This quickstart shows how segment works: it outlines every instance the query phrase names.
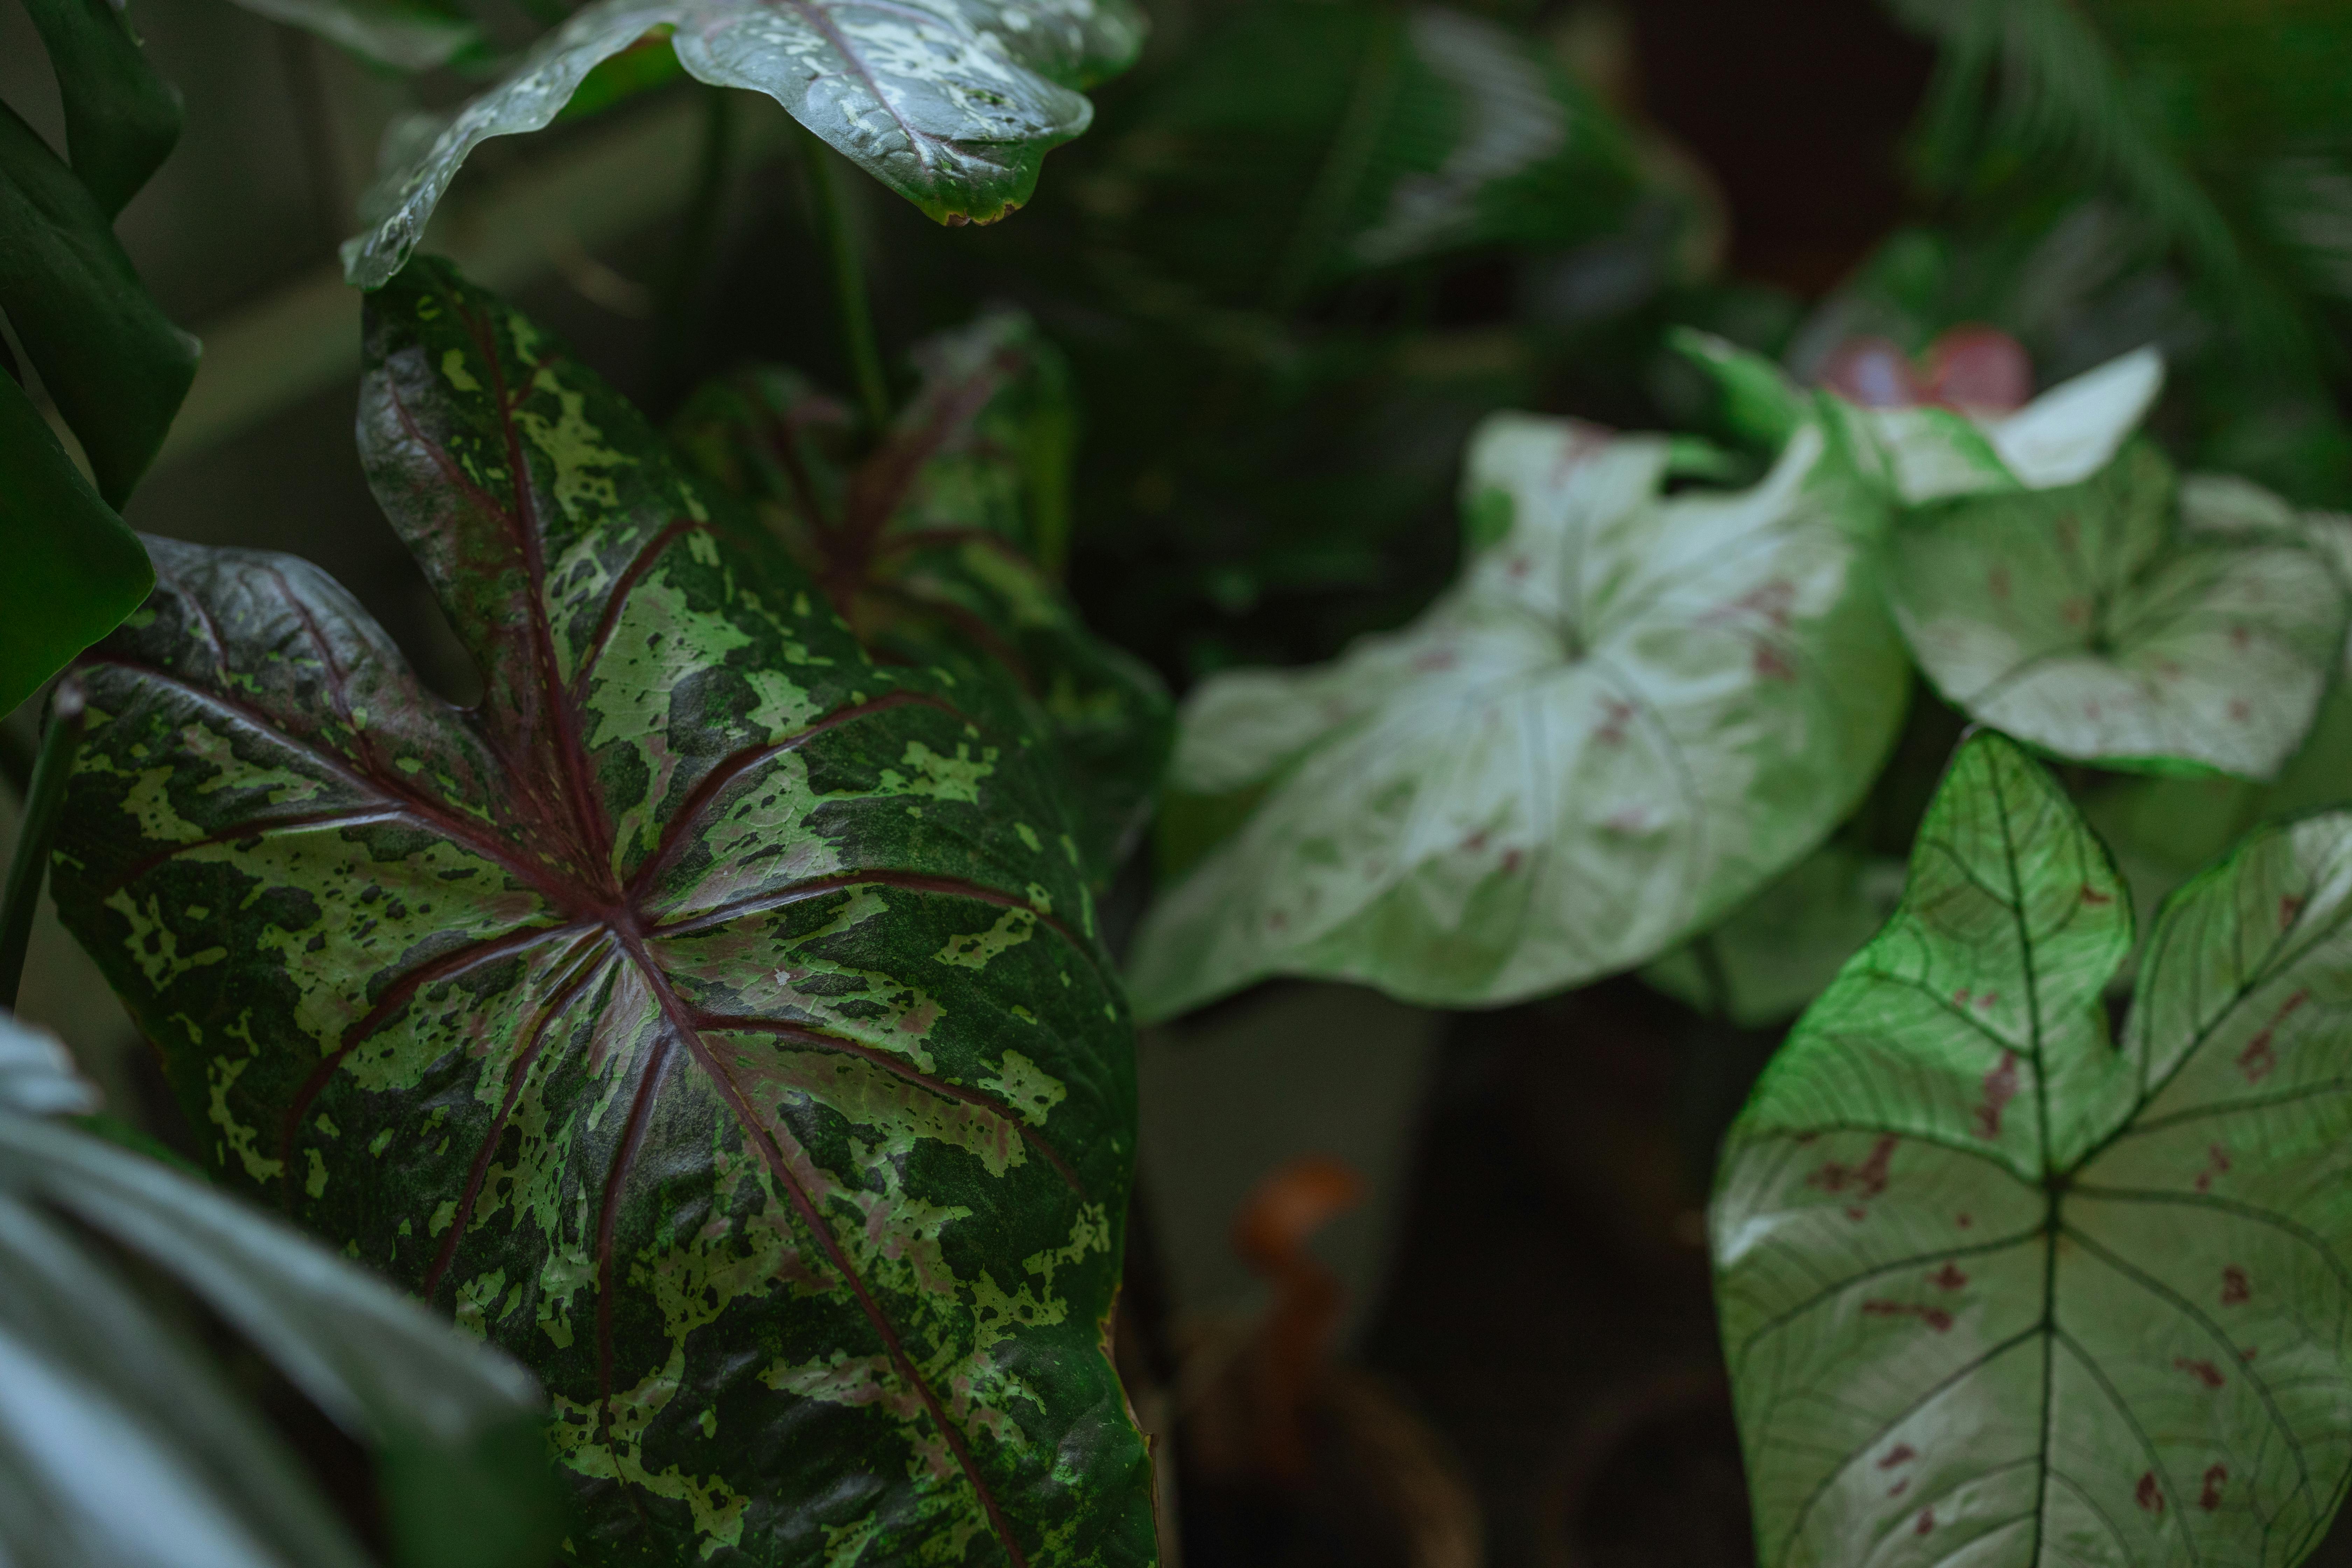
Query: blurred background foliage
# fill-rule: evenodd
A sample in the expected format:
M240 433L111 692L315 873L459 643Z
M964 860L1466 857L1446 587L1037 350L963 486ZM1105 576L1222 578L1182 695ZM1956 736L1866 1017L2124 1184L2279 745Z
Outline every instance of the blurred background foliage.
M992 228L941 228L862 180L848 194L894 393L913 388L908 349L997 303L1024 309L1067 359L1079 416L1067 580L1090 625L1184 688L1232 664L1313 660L1416 614L1454 572L1458 453L1479 416L1511 405L1634 427L1709 428L1706 389L1663 347L1667 327L1702 326L1815 378L1842 342L1875 334L1913 353L1956 323L1986 322L2021 340L2043 386L2150 341L2173 367L2153 428L2183 463L2241 471L2306 506L2352 508L2352 7L2334 0L1462 0L1443 9L1341 0L1156 0L1143 61L1098 89L1094 129L1052 154L1032 205ZM1370 1181L1369 1212L1335 1224L1348 1353L1400 1389L1458 1456L1496 1563L1739 1563L1746 1513L1715 1364L1697 1224L1715 1140L1774 1040L1769 1016L1709 1017L1628 979L1494 1014L1370 1019L1292 986L1144 1047L1150 1100L1207 1112L1217 1075L1183 1065L1320 1038L1324 1066L1265 1069L1266 1098L1315 1100L1347 1060L1379 1091L1389 1144L1345 1151ZM362 480L352 445L358 308L333 262L385 144L404 144L570 9L556 0L183 0L135 8L156 67L185 97L183 141L116 226L162 314L207 342L188 403L124 516L150 532L297 552L349 585L452 697L474 679ZM548 132L484 145L427 239L559 331L659 419L710 376L784 363L844 397L854 389L793 127L769 103L684 82L658 47L609 61ZM2340 692L2282 784L2174 787L2079 778L2137 883L2159 889L2259 814L2343 798L2352 722ZM116 1106L170 1138L174 1113L102 984L53 924L38 929L21 1011L60 1030ZM1794 872L1878 902L1960 723L1922 690L1893 766L1829 853ZM1249 1496L1207 1474L1185 1516L1202 1542L1280 1539L1263 1561L1395 1560L1402 1534L1366 1542L1362 1497L1326 1476L1290 1534L1247 1529ZM60 149L68 123L26 14L0 5L0 95ZM1213 1215L1150 1215L1174 1260L1214 1254L1236 1186ZM1712 982L1686 953L1653 978L1703 1005ZM1183 1297L1183 1279L1154 1281L1148 1239L1130 1298ZM1146 1132L1146 1184L1172 1189L1167 1161ZM1150 873L1132 867L1113 910L1138 907ZM1269 1131L1249 1158L1276 1167L1286 1149ZM32 716L20 709L4 732L21 753Z

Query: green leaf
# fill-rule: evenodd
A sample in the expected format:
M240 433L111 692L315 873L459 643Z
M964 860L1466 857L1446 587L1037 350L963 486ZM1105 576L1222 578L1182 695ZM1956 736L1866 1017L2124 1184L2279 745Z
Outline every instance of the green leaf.
M1642 970L1645 982L1705 1013L1717 1014L1742 1028L1761 1028L1784 1022L1801 1011L1832 982L1848 959L1869 941L1892 910L1902 879L1899 863L1833 844L1816 851L1708 931Z
M686 73L712 85L763 91L836 150L941 223L994 222L1028 202L1045 152L1086 131L1093 108L1078 89L1126 68L1140 49L1144 23L1129 0L799 0L786 6L756 0L595 0L536 44L500 84L468 103L428 146L388 174L362 205L368 230L343 247L346 274L360 288L379 288L402 267L459 165L484 139L543 129L562 110L595 67L661 27L675 28L669 42Z
M1507 413L1490 417L1472 441L1464 489L1467 515L1507 520L1495 542L1471 549L1460 581L1412 627L1361 641L1334 664L1303 670L1244 670L1212 676L1183 705L1171 789L1203 796L1266 788L1240 830L1162 895L1139 930L1130 970L1139 1016L1163 1018L1276 973L1361 980L1407 1000L1454 1005L1512 1001L1641 963L1718 920L1813 849L1865 790L1892 740L1907 695L1907 672L1864 543L1882 513L1817 420L1797 429L1769 476L1748 490L1663 492L1677 446L1668 439Z
M145 551L137 537L92 489L23 390L0 372L0 558L8 562L9 613L0 619L0 711L12 710L89 645L98 640L140 605L154 578Z
M2347 605L2343 586L2306 534L2276 523L2293 511L2255 488L2191 489L2177 500L2172 468L2150 443L2137 441L2087 482L2052 489L1951 500L1909 512L1891 535L1889 577L1895 611L1923 668L1942 694L1978 719L2060 756L2125 769L2210 768L2257 779L2273 776L2303 740L2344 643Z
M1106 886L1144 822L1172 740L1171 704L1158 677L1138 660L1089 635L1071 603L1036 563L1065 538L1075 416L1060 357L1023 317L999 313L917 349L922 385L879 446L856 463L848 459L849 411L787 369L755 370L704 388L680 416L677 437L705 472L754 507L825 590L835 607L878 658L950 670L971 702L1002 704L990 721L1047 737L1075 815L1075 838L1091 882Z
M1729 1136L1711 1217L1719 1309L1766 1568L1892 1560L2137 1568L2147 1563L2295 1563L2324 1533L2352 1470L2352 1196L2346 1008L2352 996L2352 817L2338 812L2263 831L2174 897L2154 926L2121 1040L2111 1043L2102 994L2132 946L2131 909L2113 864L2054 782L2012 742L1985 733L1963 746L1922 826L1901 910L1798 1025Z
M556 1400L555 1438L584 1509L583 1562L671 1562L731 1548L754 1563L822 1555L1137 1563L1152 1554L1148 1461L1105 1351L1136 1133L1130 1029L1039 740L968 718L964 685L869 659L781 545L685 473L634 411L536 327L436 263L417 263L372 300L360 431L369 478L480 669L487 695L465 713L435 700L347 594L289 557L158 544L159 592L84 668L92 718L53 874L60 911L160 1048L212 1163L530 1363Z
M1286 308L1315 289L1365 271L1479 247L1563 247L1595 237L1621 222L1639 192L1633 147L1622 128L1533 40L1482 18L1435 6L1398 9L1282 1L1243 8L1158 82L1087 197L1111 222L1108 238L1136 267L1219 303Z
M153 457L194 374L199 345L164 319L113 235L108 210L20 117L0 103L0 303L48 392L83 447L107 504L120 508Z
M478 1532L508 1544L507 1555L471 1561L519 1568L544 1562L555 1543L543 1446L532 1428L541 1396L529 1376L355 1267L188 1176L42 1117L96 1102L58 1044L0 1013L0 1272L10 1281L0 1305L0 1548L14 1562L63 1564L198 1562L258 1568L358 1568L367 1561L287 1449L226 1379L80 1233L99 1235L193 1292L342 1427L382 1451L428 1457L446 1469L499 1443L510 1457L504 1470L464 1497ZM538 1458L512 1447L520 1433Z
M72 169L105 216L110 221L162 163L178 140L182 120L181 95L152 68L123 7L110 0L26 0L28 13L41 36L59 85Z
M453 0L236 0L237 4L274 20L311 32L366 59L400 69L420 71L457 62L487 47L479 28Z

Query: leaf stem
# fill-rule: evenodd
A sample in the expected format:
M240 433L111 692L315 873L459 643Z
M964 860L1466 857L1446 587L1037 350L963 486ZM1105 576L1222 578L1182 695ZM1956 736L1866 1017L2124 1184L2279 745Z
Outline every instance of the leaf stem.
M661 335L658 352L664 363L663 382L674 382L691 352L703 312L700 307L703 283L717 248L735 149L735 95L726 88L704 87L704 112L694 190L677 232L660 302Z
M871 433L877 438L887 427L890 413L889 399L873 323L861 257L846 215L847 203L840 161L820 139L811 132L802 142L813 205L830 258L841 332Z
M40 745L25 803L16 847L0 899L0 1006L13 1010L16 1003L32 927L47 865L50 841L84 727L85 703L79 684L70 675L59 681L52 695L50 721Z

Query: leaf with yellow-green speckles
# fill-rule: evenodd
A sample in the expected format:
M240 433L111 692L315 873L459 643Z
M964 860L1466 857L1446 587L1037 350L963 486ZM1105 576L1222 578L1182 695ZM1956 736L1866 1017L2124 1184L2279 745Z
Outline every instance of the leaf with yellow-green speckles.
M555 1442L584 1509L572 1548L582 1563L1145 1564L1154 1553L1147 1459L1104 1349L1135 1137L1129 1024L1069 838L1054 746L984 661L921 668L877 663L782 545L675 462L634 411L533 328L438 264L417 264L372 300L361 448L373 483L480 668L484 700L463 711L433 699L346 593L292 558L153 542L160 583L145 611L83 661L91 717L54 866L59 908L160 1047L212 1163L531 1363L555 1400Z
M917 350L924 386L877 447L852 466L854 415L791 370L759 369L703 387L680 417L676 435L702 469L753 505L824 586L836 609L877 656L940 668L967 707L1010 702L998 723L1044 733L1055 749L1076 821L1076 849L1095 886L1106 885L1148 814L1173 742L1172 707L1162 684L1142 662L1092 636L1046 569L1066 545L1072 411L1060 357L1023 317L1000 311ZM1072 852L1024 823L1014 830L1042 865ZM949 763L909 751L905 761L945 788L958 776Z

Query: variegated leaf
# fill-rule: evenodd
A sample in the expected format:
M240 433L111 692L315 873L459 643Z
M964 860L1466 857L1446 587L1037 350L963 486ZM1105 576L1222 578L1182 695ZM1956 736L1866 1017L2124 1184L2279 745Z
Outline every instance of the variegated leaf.
M485 139L541 130L555 120L595 67L655 34L665 34L685 72L713 86L764 92L825 142L941 223L994 222L1029 200L1045 152L1086 131L1093 110L1079 89L1128 67L1140 49L1144 23L1129 0L594 0L534 45L504 80L461 109L439 134L386 176L362 205L367 230L343 247L345 271L357 287L377 288L402 267L460 165Z
M2273 776L2301 742L2343 648L2347 608L2343 585L2306 532L2272 523L2271 510L2230 506L2210 489L2191 492L2200 504L2179 508L2171 467L2150 443L2137 440L2089 479L2055 488L1955 497L1909 511L1890 535L1889 584L1897 617L1926 673L1946 697L1980 720L2057 755L2125 769L2215 769L2258 779Z
M1765 1568L1964 1563L1982 1568L2291 1568L2319 1541L2352 1479L2352 816L2337 811L2259 832L2169 900L2148 939L2121 1038L2111 1040L2104 994L2133 945L2131 902L2112 861L2055 782L2012 741L1988 732L1964 744L1922 825L1899 910L1799 1023L1729 1136L1711 1217L1718 1304Z
M585 1562L1137 1563L1153 1553L1146 1459L1104 1348L1134 1142L1130 1030L1040 742L966 713L960 689L924 670L877 666L778 544L677 468L638 416L532 325L435 264L417 264L373 300L360 430L369 477L479 667L487 695L462 713L433 699L345 593L291 558L157 543L161 585L146 608L85 663L92 717L56 865L59 909L158 1045L214 1163L532 1364L557 1402L556 1439L590 1521L574 1544Z
M1171 704L1159 678L1140 661L1089 634L1068 598L1041 566L1067 548L1069 472L1076 423L1061 358L1022 316L1001 312L917 349L923 385L878 446L853 462L854 416L791 370L753 369L702 389L679 419L677 436L704 471L749 501L824 586L835 607L880 658L957 669L973 701L1006 703L998 721L1049 736L1076 816L1075 831L1092 881L1105 886L1148 814L1172 739Z
M1130 963L1139 1013L1162 1018L1276 973L1355 979L1412 1001L1471 1005L1523 997L1641 963L1723 916L1817 846L1874 777L1905 707L1908 672L1883 606L1867 545L1882 514L1818 419L1800 423L1768 476L1749 489L1663 491L1682 451L1675 441L1520 415L1496 415L1473 438L1464 491L1471 546L1463 578L1412 627L1361 642L1334 664L1299 671L1247 670L1212 677L1184 704L1171 787L1194 795L1260 795L1241 828L1163 895L1145 919Z

